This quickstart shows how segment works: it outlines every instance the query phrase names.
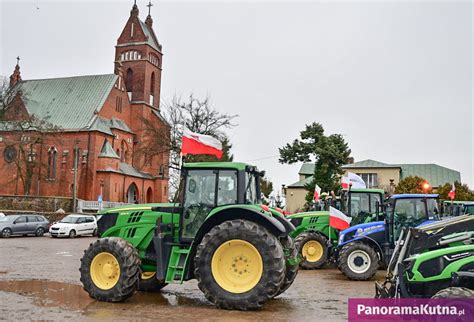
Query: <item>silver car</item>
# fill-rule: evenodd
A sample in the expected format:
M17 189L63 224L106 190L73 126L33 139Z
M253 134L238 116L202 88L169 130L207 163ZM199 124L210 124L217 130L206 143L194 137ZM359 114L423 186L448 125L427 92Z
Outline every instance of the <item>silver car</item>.
M32 234L39 237L49 230L49 222L44 216L33 214L28 214L26 215L11 215L3 217L0 217L0 235L5 238L7 238L13 235L27 235Z

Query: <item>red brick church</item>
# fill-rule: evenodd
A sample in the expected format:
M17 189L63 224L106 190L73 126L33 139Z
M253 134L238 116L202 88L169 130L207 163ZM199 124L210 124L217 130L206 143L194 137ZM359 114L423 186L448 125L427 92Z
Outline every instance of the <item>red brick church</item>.
M169 158L169 152L145 158L142 147L145 138L143 120L169 132L169 127L160 114L159 109L162 65L162 48L152 28L153 22L150 12L144 22L139 19L139 7L135 4L117 42L115 54L115 69L113 74L30 80L22 80L18 62L10 79L10 90L20 94L7 105L0 132L0 195L25 195L24 186L25 174L19 172L15 164L21 156L14 142L19 140L28 142L39 135L33 131L12 131L7 125L21 119L27 119L32 115L47 122L60 130L43 134L40 145L31 145L30 158L42 161L43 166L35 167L28 195L72 197L75 190L79 199L93 201L102 196L103 201L137 203L166 201L168 197L167 167ZM77 172L73 165L77 159ZM77 182L74 187L74 174Z

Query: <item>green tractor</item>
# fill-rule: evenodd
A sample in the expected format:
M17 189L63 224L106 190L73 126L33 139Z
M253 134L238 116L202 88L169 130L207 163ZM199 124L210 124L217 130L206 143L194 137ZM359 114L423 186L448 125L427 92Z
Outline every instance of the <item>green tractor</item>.
M300 266L305 269L318 269L324 266L328 262L331 255L331 249L337 245L338 241L338 230L329 227L329 208L324 211L317 211L298 213L288 217L297 229L290 234L295 240L295 245L298 253L302 258ZM351 225L355 225L380 220L377 216L377 206L382 203L384 195L384 191L380 189L354 189L343 190L340 200L341 211L352 218Z
M104 211L98 223L99 239L90 245L81 260L81 282L91 297L100 301L119 302L129 298L135 290L158 291L169 283L180 283L195 278L206 298L220 308L244 310L260 308L266 301L284 292L294 281L298 268L298 258L290 234L295 228L281 213L260 205L259 181L262 174L253 166L232 162L213 163L189 163L182 165L181 180L175 203L125 206Z
M451 298L474 297L474 216L463 215L414 228L404 229L401 234L389 262L385 283L376 282L376 298Z

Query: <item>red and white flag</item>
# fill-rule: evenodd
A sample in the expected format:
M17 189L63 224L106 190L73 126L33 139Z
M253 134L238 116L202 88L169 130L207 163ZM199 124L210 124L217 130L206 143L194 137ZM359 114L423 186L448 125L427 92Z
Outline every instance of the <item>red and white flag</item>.
M366 184L362 178L358 175L354 173L348 171L347 176L342 177L341 182L341 187L344 189L348 189L350 185L353 188L367 188Z
M352 219L352 218L345 215L345 214L333 207L330 207L329 219L329 223L330 227L335 228L341 230L343 230L350 227L350 223Z
M455 198L455 194L456 188L453 182L452 188L448 194L448 197L452 200L456 199Z
M348 177L344 176L341 179L341 188L344 189L348 189L350 185L350 181Z
M207 135L195 133L185 128L183 133L181 151L183 155L191 154L196 155L202 154L211 155L215 155L219 160L222 156L222 143L214 137Z
M320 199L321 189L316 183L313 197L314 201L318 201Z

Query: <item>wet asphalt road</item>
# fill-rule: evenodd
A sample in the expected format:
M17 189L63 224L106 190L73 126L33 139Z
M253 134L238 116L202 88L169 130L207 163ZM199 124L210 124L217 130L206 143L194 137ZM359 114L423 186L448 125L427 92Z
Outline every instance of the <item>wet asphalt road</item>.
M183 284L169 285L163 289L161 293L137 293L126 302L113 304L94 301L82 289L79 279L79 271L80 259L84 251L95 238L81 237L74 239L54 239L47 237L14 237L7 239L0 239L0 320L57 320L61 319L84 320L131 320L161 319L186 321L190 320L223 321L259 321L264 320L283 321L288 320L311 321L343 321L347 319L347 302L349 297L374 297L374 281L358 282L348 281L338 270L333 268L311 271L300 271L293 285L283 294L267 303L262 310L249 312L219 310L206 300L198 288L196 281L190 281ZM383 278L383 272L379 271L377 278Z

